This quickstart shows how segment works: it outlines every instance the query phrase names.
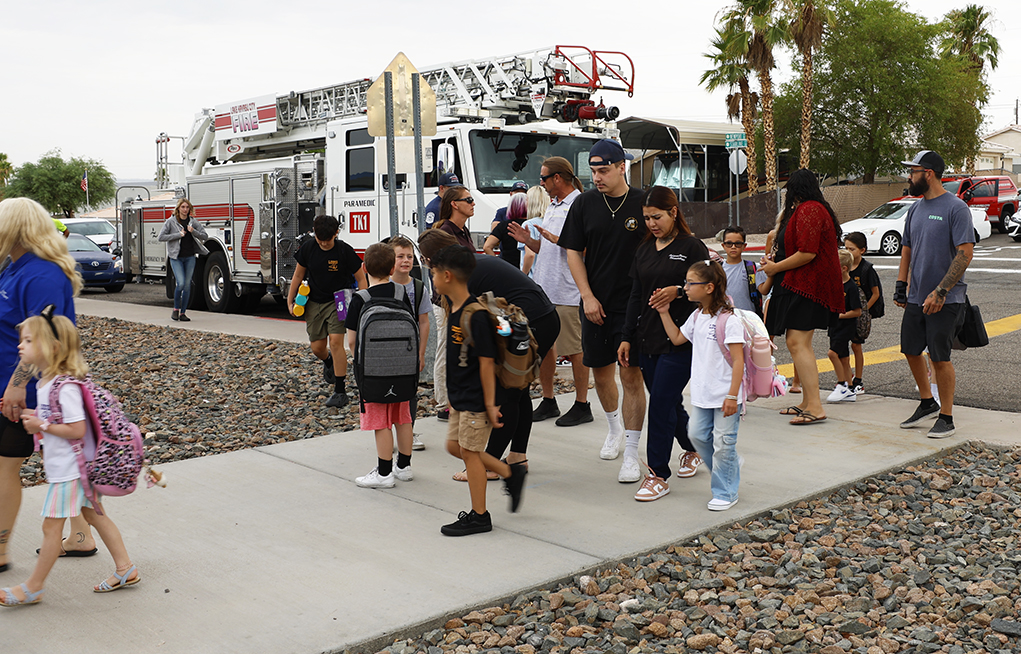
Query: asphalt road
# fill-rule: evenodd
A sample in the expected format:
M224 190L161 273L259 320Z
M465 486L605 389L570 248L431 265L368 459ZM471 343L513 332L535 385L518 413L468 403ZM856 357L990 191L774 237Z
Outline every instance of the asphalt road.
M974 259L966 276L971 303L980 307L986 323L1017 316L1017 325L1007 324L1005 333L991 337L989 346L952 354L957 376L956 404L1004 411L1021 412L1021 388L1013 388L1020 381L1021 351L1021 294L1014 286L1021 285L1021 243L1016 243L1007 235L995 233L976 246ZM899 258L872 255L867 258L877 267L887 299L886 317L873 321L871 335L866 344L867 363L863 377L867 393L904 398L918 397L914 383L904 359L898 354L901 311L891 300ZM168 314L173 305L161 284L143 284L126 284L122 292L109 294L102 290L86 289L83 294L91 298L167 307ZM254 315L276 318L288 318L287 311L266 295ZM827 354L828 342L824 333L818 332L814 340L817 358L822 360L821 368L828 367ZM787 364L791 361L782 342L778 341L777 364ZM832 387L836 378L831 370L820 375L822 387Z

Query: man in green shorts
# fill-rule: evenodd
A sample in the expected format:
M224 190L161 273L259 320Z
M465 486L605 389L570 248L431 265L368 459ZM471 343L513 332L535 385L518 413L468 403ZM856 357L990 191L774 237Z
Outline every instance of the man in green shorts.
M302 281L307 281L310 290L303 314L312 352L324 364L323 377L334 386L334 392L325 404L329 407L343 408L349 401L345 387L347 357L344 341L345 329L337 314L334 293L351 288L357 280L357 288L367 288L367 282L361 260L350 245L336 238L339 226L336 218L324 215L316 218L313 225L314 239L306 240L299 248L295 256L296 266L289 289L287 303L289 312L295 316L295 300Z

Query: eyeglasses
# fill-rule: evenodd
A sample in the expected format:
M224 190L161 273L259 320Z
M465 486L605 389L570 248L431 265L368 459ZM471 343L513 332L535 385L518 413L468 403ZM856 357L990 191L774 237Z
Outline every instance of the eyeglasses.
M687 287L699 285L704 285L712 282L697 282L685 281L684 285L682 286Z
M746 245L746 242L737 242L725 241L721 244L725 247L741 247Z
M474 204L475 202L474 198L470 196L467 197L454 200L451 201L453 202L462 201L466 202L470 204Z
M540 183L544 183L545 181L551 177L555 176L558 173L552 173L554 174L541 175L539 176L540 182Z
M914 175L916 173L922 173L923 177L927 169L921 168L919 169L910 169L908 172L908 176Z

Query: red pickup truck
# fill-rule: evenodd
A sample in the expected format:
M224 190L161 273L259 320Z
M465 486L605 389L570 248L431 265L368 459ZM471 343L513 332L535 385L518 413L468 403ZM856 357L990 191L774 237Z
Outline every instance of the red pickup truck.
M1006 175L975 176L956 175L942 177L943 187L973 207L984 206L990 222L995 224L1000 233L1007 233L1007 219L1017 211L1018 190L1012 179Z

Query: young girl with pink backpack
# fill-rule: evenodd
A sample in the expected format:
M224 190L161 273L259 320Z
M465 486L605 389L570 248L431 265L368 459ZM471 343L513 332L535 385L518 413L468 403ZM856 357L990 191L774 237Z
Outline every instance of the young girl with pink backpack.
M744 386L746 331L741 319L732 319L734 310L727 297L726 275L721 265L714 261L706 260L693 263L687 271L684 289L688 299L699 305L680 328L674 323L666 307L659 309L667 336L676 346L691 341L693 349L690 387L692 410L689 422L689 438L711 472L712 499L706 507L713 512L727 510L737 503L740 478L740 458L736 451L737 434L746 393ZM721 349L721 343L726 344L728 358ZM717 329L724 332L719 340Z
M81 513L99 534L114 559L117 572L93 588L94 592L105 593L137 584L142 579L128 554L119 531L99 502L101 495L92 493L95 503L87 499L77 453L80 442L86 443L86 452L97 439L89 437L92 429L80 383L63 383L58 390L56 407L50 390L58 376L68 375L78 380L84 380L88 369L82 356L80 337L73 323L65 316L54 316L51 304L38 316L30 317L19 325L21 339L18 350L22 361L34 366L39 376L37 409L23 411L21 419L27 432L42 440L44 466L49 488L42 511L44 539L34 571L27 581L16 587L0 589L0 606L10 607L38 603L45 592L44 583L60 553L64 521Z

